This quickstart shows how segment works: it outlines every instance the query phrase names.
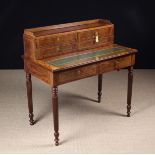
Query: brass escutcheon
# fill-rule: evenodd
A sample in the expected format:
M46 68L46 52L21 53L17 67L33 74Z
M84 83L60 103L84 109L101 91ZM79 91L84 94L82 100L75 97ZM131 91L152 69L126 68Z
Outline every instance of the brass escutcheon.
M99 39L98 32L95 32L95 42L98 43L99 41Z

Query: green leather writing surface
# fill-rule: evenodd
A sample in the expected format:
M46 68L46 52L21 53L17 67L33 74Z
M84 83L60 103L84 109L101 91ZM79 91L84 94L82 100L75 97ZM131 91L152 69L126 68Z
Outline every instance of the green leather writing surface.
M122 52L120 51L124 50L124 48L118 47L111 47L113 48L109 48L96 51L85 53L75 55L61 58L53 60L47 61L48 64L60 67L61 66L66 65L64 64L75 63L73 62L77 63L82 60L86 60L90 58L95 58L101 56L105 56L109 54L113 54L117 53L115 54Z

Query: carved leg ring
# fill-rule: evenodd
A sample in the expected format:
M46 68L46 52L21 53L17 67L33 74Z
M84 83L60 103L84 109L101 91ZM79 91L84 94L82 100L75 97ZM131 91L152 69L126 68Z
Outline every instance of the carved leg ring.
M99 74L98 77L98 103L102 102L101 101L102 89L102 74Z
M132 91L133 75L133 66L129 66L131 67L128 67L128 87L127 100L127 117L130 117L130 113L132 112L130 112L131 108L131 105Z
M54 128L54 134L55 140L54 138L55 144L57 147L59 144L59 131L58 133L59 128L59 124L58 111L58 88L57 87L53 87L52 90L52 100L53 110L53 114Z
M34 125L33 115L34 117L33 112L33 108L32 93L32 87L31 74L27 73L26 74L26 81L27 91L28 105L29 113L29 117L30 121L29 119L30 125Z

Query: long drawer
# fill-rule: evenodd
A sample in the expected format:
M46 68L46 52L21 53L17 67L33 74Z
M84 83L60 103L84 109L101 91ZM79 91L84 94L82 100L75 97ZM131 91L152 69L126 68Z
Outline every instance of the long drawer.
M68 69L70 70L56 72L55 74L58 74L54 77L56 77L55 82L58 85L72 81L88 77L106 72L123 68L130 66L134 64L134 55L130 55L128 56L123 57L119 58L116 58L111 60L100 62L93 64L91 64L84 66L79 67L75 69Z

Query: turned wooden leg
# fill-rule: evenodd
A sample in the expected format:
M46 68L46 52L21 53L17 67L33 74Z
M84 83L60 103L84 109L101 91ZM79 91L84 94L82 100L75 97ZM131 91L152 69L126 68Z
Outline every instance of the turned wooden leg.
M131 108L131 105L132 91L133 75L133 66L129 66L131 67L128 67L128 87L127 100L127 117L130 117L130 113L132 112L130 112Z
M102 88L102 74L99 74L98 77L98 102L100 103L101 102Z
M32 93L32 87L31 74L30 73L26 73L26 81L27 91L28 105L29 113L29 117L30 121L29 119L30 125L34 125L33 115L34 117L33 112L33 108Z
M54 138L55 144L57 147L59 144L59 131L58 133L59 128L59 124L58 111L58 89L56 86L52 88L52 100L53 110L53 114L54 128L54 134L55 140Z

